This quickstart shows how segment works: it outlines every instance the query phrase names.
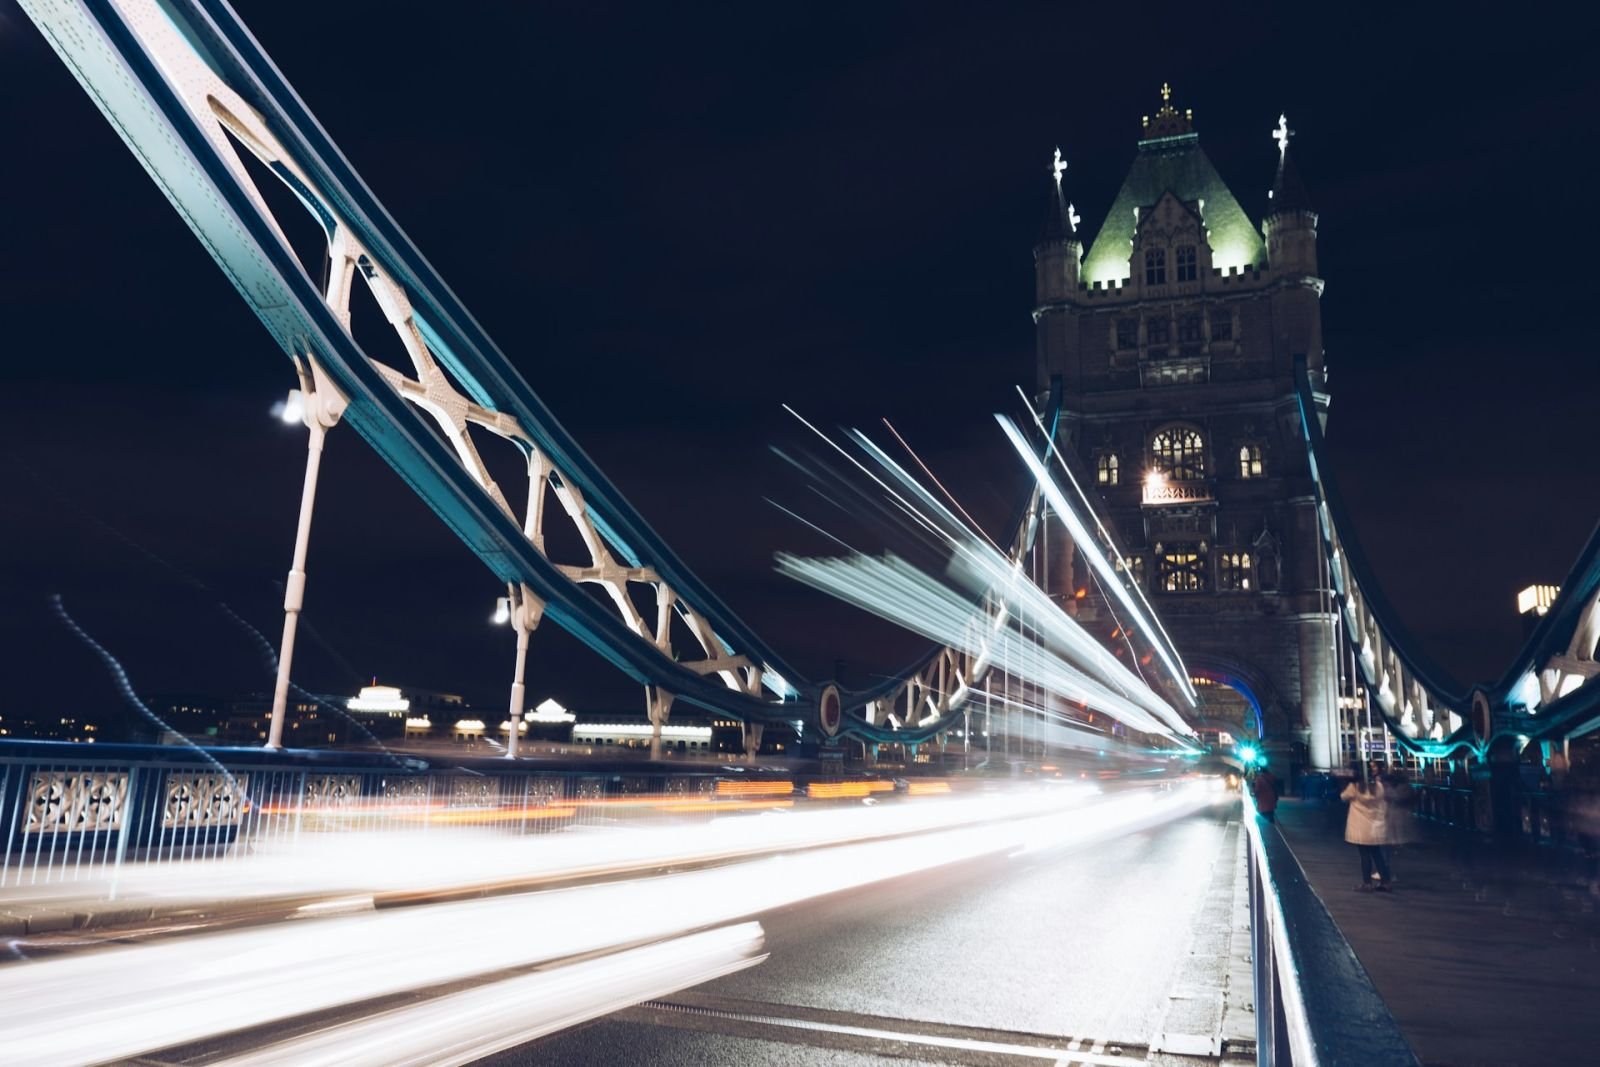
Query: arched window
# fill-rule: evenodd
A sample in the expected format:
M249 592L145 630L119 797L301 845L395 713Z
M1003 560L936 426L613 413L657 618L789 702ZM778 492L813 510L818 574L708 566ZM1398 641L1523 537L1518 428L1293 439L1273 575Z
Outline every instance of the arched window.
M1187 282L1197 280L1197 265L1196 246L1181 246L1176 249L1176 277L1178 282Z
M1145 260L1146 285L1164 285L1166 281L1166 248L1153 248L1146 251Z
M1239 451L1239 478L1244 479L1259 478L1263 476L1262 450L1260 446L1255 444L1244 444Z
M1198 431L1183 427L1173 427L1157 432L1152 439L1152 460L1154 469L1174 481L1195 481L1205 478L1205 467L1203 439Z
M1115 453L1105 452L1099 455L1096 460L1096 479L1098 484L1102 486L1117 486L1120 482L1119 459Z
M1186 544L1157 545L1157 578L1159 591L1169 593L1185 593L1206 591L1207 585L1207 567L1208 557L1202 544Z
M1252 563L1250 553L1237 551L1225 551L1218 556L1218 589L1225 591L1250 591L1252 587Z

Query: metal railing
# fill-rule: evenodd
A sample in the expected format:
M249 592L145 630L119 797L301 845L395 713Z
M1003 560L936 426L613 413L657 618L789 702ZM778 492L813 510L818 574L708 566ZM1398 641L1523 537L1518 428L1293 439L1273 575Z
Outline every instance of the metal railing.
M350 832L444 832L464 826L509 835L559 833L574 828L703 821L729 811L790 804L787 779L709 766L671 769L598 765L591 769L551 769L482 758L443 765L384 754L73 744L50 742L0 742L0 889L95 879L133 862L222 862L298 842L302 835Z
M1258 1064L1274 1067L1387 1067L1391 1065L1415 1067L1419 1062L1362 965L1312 887L1277 826L1261 817L1246 795L1243 818L1246 830Z

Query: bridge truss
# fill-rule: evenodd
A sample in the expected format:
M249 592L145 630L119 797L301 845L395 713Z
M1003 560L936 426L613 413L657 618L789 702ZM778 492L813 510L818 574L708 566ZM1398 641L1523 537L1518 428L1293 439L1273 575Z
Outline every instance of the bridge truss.
M1600 527L1592 534L1561 587L1560 594L1509 665L1495 679L1467 687L1451 678L1425 657L1384 597L1356 537L1327 455L1316 394L1303 356L1295 363L1299 409L1315 487L1320 540L1337 604L1339 631L1371 700L1371 708L1402 747L1415 754L1436 757L1470 753L1482 758L1498 743L1562 740L1600 728L1600 667L1595 662L1600 633Z
M947 731L993 665L981 652L937 646L923 662L871 690L852 693L805 679L689 570L584 452L384 209L231 8L222 0L21 0L22 6L293 363L307 403L315 453L325 430L341 419L350 423L507 587L521 655L529 629L549 618L645 687L657 739L675 699L745 722L747 746L771 723L815 724L869 741L925 742ZM284 185L320 228L326 259L322 278L295 253L288 230L252 177L248 160ZM404 357L388 363L355 339L352 299L359 287L368 290L394 340ZM494 481L481 449L515 448L527 480L508 488ZM554 560L546 546L555 523L566 523L585 549L581 559ZM1037 489L1010 547L1014 562L1027 554L1040 525ZM298 556L285 608L295 613L304 576ZM838 716L817 714L825 699L841 706ZM512 702L520 703L520 661Z

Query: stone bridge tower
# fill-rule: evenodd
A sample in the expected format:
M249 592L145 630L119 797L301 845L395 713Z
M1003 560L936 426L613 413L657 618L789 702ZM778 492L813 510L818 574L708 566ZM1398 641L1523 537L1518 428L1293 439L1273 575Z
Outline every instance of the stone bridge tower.
M1131 567L1127 579L1140 584L1160 614L1213 713L1228 707L1263 737L1285 771L1290 761L1324 769L1342 762L1335 637L1325 574L1316 540L1315 508L1292 379L1295 356L1306 357L1321 398L1323 367L1316 223L1290 153L1287 122L1279 121L1276 178L1259 231L1207 159L1189 113L1175 109L1165 86L1161 110L1145 119L1132 166L1086 255L1078 221L1062 190L1063 166L1057 159L1047 225L1035 252L1037 355L1041 388L1060 375L1064 389L1063 431L1066 445L1095 489ZM1056 566L1048 582L1091 632L1119 625L1086 567Z

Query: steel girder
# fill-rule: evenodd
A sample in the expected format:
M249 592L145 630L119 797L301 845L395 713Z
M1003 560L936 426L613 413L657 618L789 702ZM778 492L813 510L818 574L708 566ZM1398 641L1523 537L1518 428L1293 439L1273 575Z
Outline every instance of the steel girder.
M1555 602L1499 679L1467 687L1452 679L1424 657L1416 641L1403 629L1362 553L1326 454L1318 403L1304 356L1295 358L1297 399L1316 493L1319 534L1338 604L1342 630L1375 708L1399 743L1411 751L1435 757L1468 748L1482 756L1495 741L1508 737L1541 738L1572 736L1600 727L1600 668L1594 659L1600 632L1600 527L1595 530L1573 566Z
M384 209L231 8L221 0L22 0L22 6L294 364L304 386L336 390L348 421L496 575L533 606L652 691L652 709L675 698L755 724L814 719L820 684L806 682L682 563L565 430ZM962 661L954 650L938 649L924 662L879 687L844 697L860 714L846 715L843 730L870 740L926 741L949 727L984 663ZM242 161L241 150L252 155L288 188L323 229L329 266L326 284L314 282ZM367 286L410 361L406 371L372 358L351 334L351 293L357 284ZM510 442L524 456L528 479L526 506L520 517L481 459L475 432ZM590 556L584 565L558 565L544 551L546 524L557 514L572 524ZM887 727L878 712L902 700L940 710L926 726ZM1030 502L1015 534L1019 553L1033 542L1038 506ZM680 619L698 649L674 648L672 618ZM653 619L634 601L634 587L647 588ZM603 602L580 588L588 583L604 590Z
M498 577L541 601L544 613L636 680L700 706L759 723L810 717L793 702L792 669L687 569L568 434L380 205L226 3L197 0L27 0L23 7L300 371L317 370L349 402L344 416ZM324 229L331 268L325 288L312 281L242 161L240 151L250 152L289 188ZM367 285L412 364L408 373L370 358L350 333L350 292L353 284ZM520 517L479 457L475 431L506 440L522 452L528 471L527 507ZM556 564L542 550L552 496L591 556L582 567ZM673 648L672 616L684 623L699 649ZM648 589L655 616L647 619L629 592L634 585ZM582 590L585 583L603 588L606 602ZM763 683L780 695L763 697Z

